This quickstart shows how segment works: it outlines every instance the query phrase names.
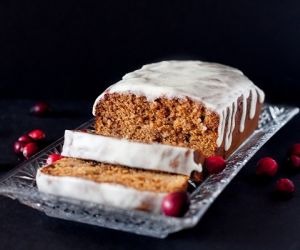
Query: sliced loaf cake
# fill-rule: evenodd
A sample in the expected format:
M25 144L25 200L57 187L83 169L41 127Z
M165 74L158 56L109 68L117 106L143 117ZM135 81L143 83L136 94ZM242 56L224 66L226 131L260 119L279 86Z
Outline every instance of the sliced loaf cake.
M89 161L66 157L58 161L51 165L45 166L39 169L36 178L36 182L39 190L46 193L62 196L108 205L119 207L126 209L135 209L158 213L160 210L162 200L167 193L181 191L186 191L189 177L184 175L172 174L161 172L130 168L118 165L106 164L93 161Z

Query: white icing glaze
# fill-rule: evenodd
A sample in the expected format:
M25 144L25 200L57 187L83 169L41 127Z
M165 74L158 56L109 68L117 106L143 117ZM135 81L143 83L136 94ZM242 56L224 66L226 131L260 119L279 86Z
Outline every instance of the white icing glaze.
M220 115L220 123L218 128L218 132L219 136L221 134L223 135L225 130L226 119L227 115L227 109L224 109ZM218 137L217 141L217 145L218 147L222 144L223 138L223 136L220 136Z
M122 79L122 80L111 86L102 94L96 100L93 107L93 113L95 116L96 105L106 93L130 93L146 97L148 101L153 101L159 97L174 98L187 98L203 103L205 106L218 114L220 118L218 133L217 145L220 146L224 139L225 128L222 128L226 125L223 120L227 120L227 115L229 115L228 125L233 126L226 129L229 133L225 138L225 148L229 149L231 145L232 129L235 125L235 117L236 111L232 110L237 106L232 104L242 97L243 102L242 117L240 125L240 132L244 131L247 108L244 103L251 93L250 120L255 116L257 98L261 104L264 100L264 93L256 86L239 70L231 67L219 64L199 61L163 61L161 62L145 65L140 69L127 74Z
M230 113L228 121L227 130L225 141L225 150L227 151L229 148L232 142L232 136L235 126L235 117L237 110L237 101L234 101L232 105L233 107L234 108L230 109Z
M250 96L243 95L242 106L242 113L241 118L240 127L239 131L242 132L243 132L245 128L245 124L247 111L247 98Z
M55 195L73 198L86 201L107 205L128 209L137 209L141 207L147 206L152 213L159 213L162 200L166 193L156 192L140 191L136 189L117 184L107 183L99 183L81 178L75 177L49 175L42 172L38 168L36 179L37 186L39 191Z
M257 93L256 89L252 89L250 90L251 96L250 112L250 119L253 119L255 115L256 111L255 113L256 110L257 98L258 93Z
M262 103L264 102L265 96L264 92L260 89L256 87L256 91L258 92L259 102Z
M63 156L97 161L106 163L123 165L125 166L152 170L156 170L181 174L188 175L194 170L201 172L202 168L201 164L197 164L194 160L194 150L188 148L178 147L155 143L149 144L136 142L125 139L121 139L82 132L66 130L64 143L62 153Z

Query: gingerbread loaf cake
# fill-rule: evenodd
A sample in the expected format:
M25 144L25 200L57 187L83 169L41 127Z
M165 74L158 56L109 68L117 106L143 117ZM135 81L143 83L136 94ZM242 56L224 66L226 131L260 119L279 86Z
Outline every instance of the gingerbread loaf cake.
M189 178L199 183L203 178L202 164L207 156L218 155L226 158L243 142L250 136L257 126L260 112L264 99L264 93L256 86L240 71L234 68L220 64L197 61L165 61L146 65L138 70L125 75L122 80L111 86L94 101L93 112L95 119L95 132L66 131L62 155L66 157L37 171L36 181L39 190L48 193L128 209L139 209L156 213L160 211L161 203L167 193L186 190Z
M213 155L220 155L226 158L254 131L257 126L259 116L264 98L264 93L256 86L240 71L234 68L220 64L197 61L164 61L143 66L141 69L126 74L120 81L106 89L96 100L93 107L93 113L95 117L95 129L97 134L148 143L158 143L191 148L200 152L202 163L206 157Z
M128 209L134 209L152 212L159 214L162 200L167 193L181 191L186 191L188 183L188 176L168 173L131 168L117 165L108 164L92 161L83 160L72 158L63 158L50 165L38 169L36 180L39 191L55 195L73 198L86 201Z

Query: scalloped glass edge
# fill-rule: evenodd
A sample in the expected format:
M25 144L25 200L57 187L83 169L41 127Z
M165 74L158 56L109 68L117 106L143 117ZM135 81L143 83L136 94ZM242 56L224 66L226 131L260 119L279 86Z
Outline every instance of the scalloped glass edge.
M81 201L76 200L63 197L59 197L38 192L35 182L36 170L44 164L48 154L53 153L58 153L62 150L63 138L61 138L28 160L19 165L0 179L0 194L13 199L17 199L21 203L43 212L47 215L52 217L94 225L149 236L160 238L165 238L170 234L196 225L212 203L242 168L259 149L281 128L299 112L298 108L294 107L265 104L259 120L259 126L254 132L231 156L227 162L227 167L220 173L209 177L191 193L191 204L187 213L181 218L176 218L153 214L140 211L128 210ZM76 129L91 128L94 120L95 119L91 119Z

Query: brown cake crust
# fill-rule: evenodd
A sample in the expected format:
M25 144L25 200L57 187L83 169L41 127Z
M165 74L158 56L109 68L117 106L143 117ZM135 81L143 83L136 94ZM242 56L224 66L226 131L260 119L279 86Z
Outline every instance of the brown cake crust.
M251 120L250 117L251 95L247 100L247 112L244 131L242 133L239 131L239 127L241 119L242 113L242 98L238 98L238 107L236 115L235 123L235 127L232 134L232 143L230 148L229 148L226 152L224 143L225 144L224 139L222 145L217 149L216 154L216 155L220 155L224 157L224 158L228 158L246 139L250 136L257 127L258 125L259 118L263 104L258 101L257 100L256 107L255 115Z
M113 93L106 93L96 106L96 118L95 127L96 133L103 135L131 139L148 143L155 142L172 145L192 148L201 152L201 163L207 157L213 155L220 155L226 158L252 133L257 126L261 108L261 104L257 101L255 117L251 120L249 116L250 110L251 95L247 100L247 113L246 117L245 128L242 134L239 130L239 126L242 114L242 96L238 100L238 106L233 134L232 144L228 151L225 151L224 139L221 146L217 147L216 143L218 136L218 127L220 119L218 114L208 109L203 105L188 98L182 99L168 99L163 97L150 102L143 96L138 96L133 94Z

